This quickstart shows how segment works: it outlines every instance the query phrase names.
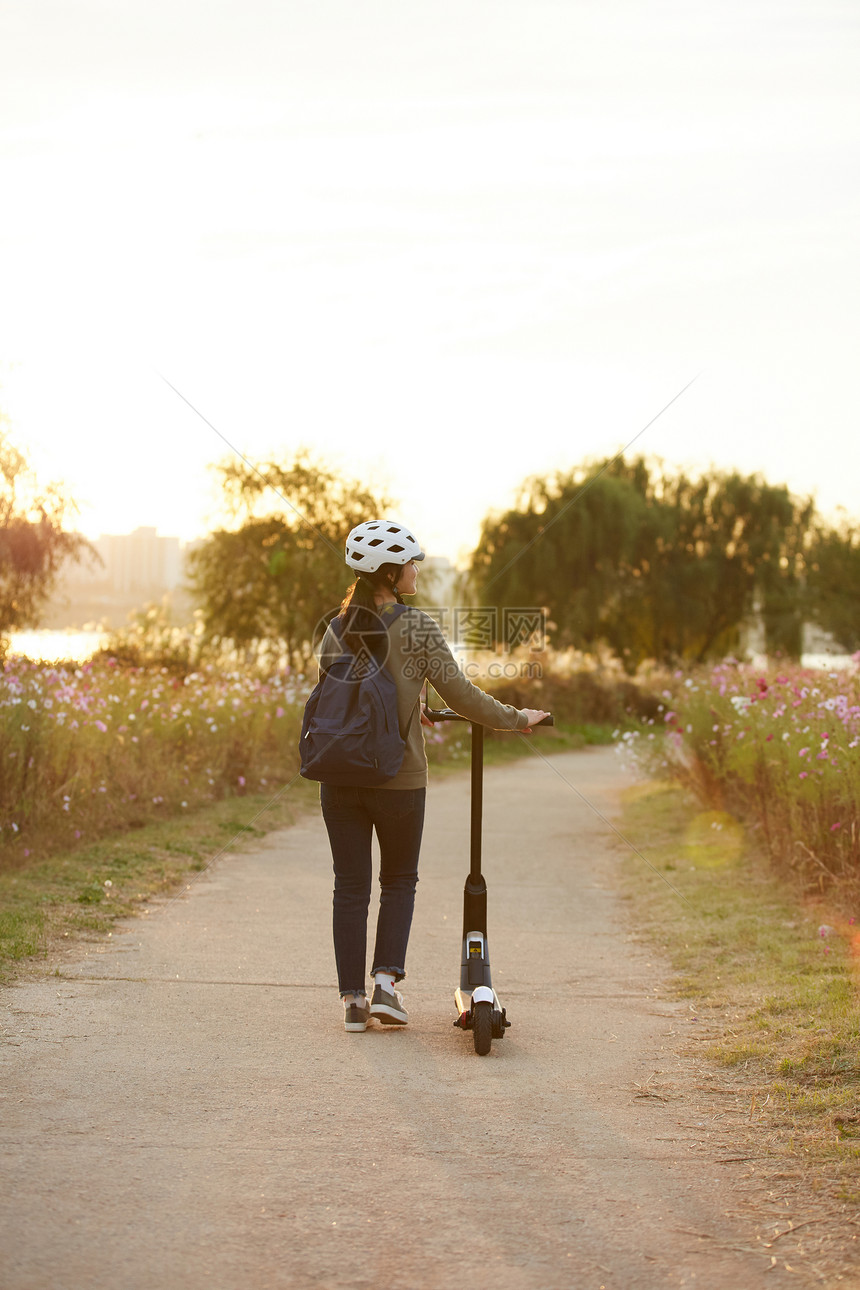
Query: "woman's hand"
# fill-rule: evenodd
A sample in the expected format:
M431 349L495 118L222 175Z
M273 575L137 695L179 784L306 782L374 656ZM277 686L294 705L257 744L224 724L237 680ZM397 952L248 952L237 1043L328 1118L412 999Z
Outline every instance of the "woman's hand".
M421 724L428 727L433 728L435 723L425 716L425 707L422 703L420 707L420 716Z
M528 719L528 726L524 729L520 728L518 732L526 734L532 733L532 727L540 722L545 718L551 714L546 711L530 709L523 709L519 711Z

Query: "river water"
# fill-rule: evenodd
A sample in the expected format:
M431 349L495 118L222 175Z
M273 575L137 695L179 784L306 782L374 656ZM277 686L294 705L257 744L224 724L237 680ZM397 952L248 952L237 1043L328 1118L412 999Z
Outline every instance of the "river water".
M92 630L35 630L12 634L10 653L48 662L63 660L84 661L107 642L108 633ZM802 663L805 667L836 670L849 666L852 660L848 654L809 653L803 656ZM765 659L757 657L752 661L763 668L768 665Z
M10 654L48 662L63 660L85 661L107 641L109 634L93 630L34 630L11 634Z

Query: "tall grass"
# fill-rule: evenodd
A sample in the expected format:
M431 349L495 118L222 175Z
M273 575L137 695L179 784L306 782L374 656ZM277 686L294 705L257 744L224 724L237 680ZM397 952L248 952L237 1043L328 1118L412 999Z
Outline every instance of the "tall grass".
M171 818L225 797L272 792L298 774L298 742L304 703L315 680L282 667L269 675L231 659L221 663L195 661L194 642L186 643L176 631L158 634L159 623L144 620L140 630L115 639L116 653L104 651L86 664L49 664L11 657L0 677L0 864L8 868L153 821ZM580 743L609 733L613 724L655 713L658 700L608 665L548 651L538 656L540 674L514 678L475 674L475 683L518 707L544 707L580 731ZM430 762L455 766L469 759L469 735L461 726L445 725L424 732ZM507 665L516 671L524 660L507 658Z
M733 812L756 827L768 856L781 867L795 872L808 884L824 887L836 880L860 884L860 668L858 657L853 668L828 673L792 665L764 670L729 660L709 670L673 674L660 693L662 723L667 735L660 754L662 772L668 769L710 805ZM643 744L642 737L629 732L623 738L628 745Z
M297 741L307 683L286 671L265 680L243 671L223 672L211 667L179 677L165 668L123 668L111 657L77 666L48 666L21 659L8 660L0 688L0 854L6 864L27 859L33 853L57 849L189 810L199 803L267 789L292 777L298 768Z
M558 721L583 725L625 726L657 717L660 703L645 673L641 678L632 679L617 658L607 653L589 654L576 650L557 651L550 648L534 652L521 648L502 655L478 654L474 658L481 675L472 677L480 687L488 690L499 700L519 708L528 707L551 711Z

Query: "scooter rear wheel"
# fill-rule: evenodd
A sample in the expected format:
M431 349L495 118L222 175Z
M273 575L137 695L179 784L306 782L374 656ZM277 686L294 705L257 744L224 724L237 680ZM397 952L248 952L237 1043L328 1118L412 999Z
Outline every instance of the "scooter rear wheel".
M493 1005L489 1002L480 1002L473 1005L473 1015L472 1024L475 1052L479 1055L486 1055L490 1053L492 1038L492 1020Z

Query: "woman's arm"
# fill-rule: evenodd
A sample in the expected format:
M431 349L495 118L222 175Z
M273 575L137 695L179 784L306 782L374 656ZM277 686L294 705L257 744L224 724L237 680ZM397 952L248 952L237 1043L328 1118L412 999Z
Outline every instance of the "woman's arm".
M516 729L525 730L536 717L535 710L520 710L510 705L501 703L469 681L458 664L438 626L426 615L425 629L422 634L425 654L426 677L448 706L467 719L495 729L506 730Z

